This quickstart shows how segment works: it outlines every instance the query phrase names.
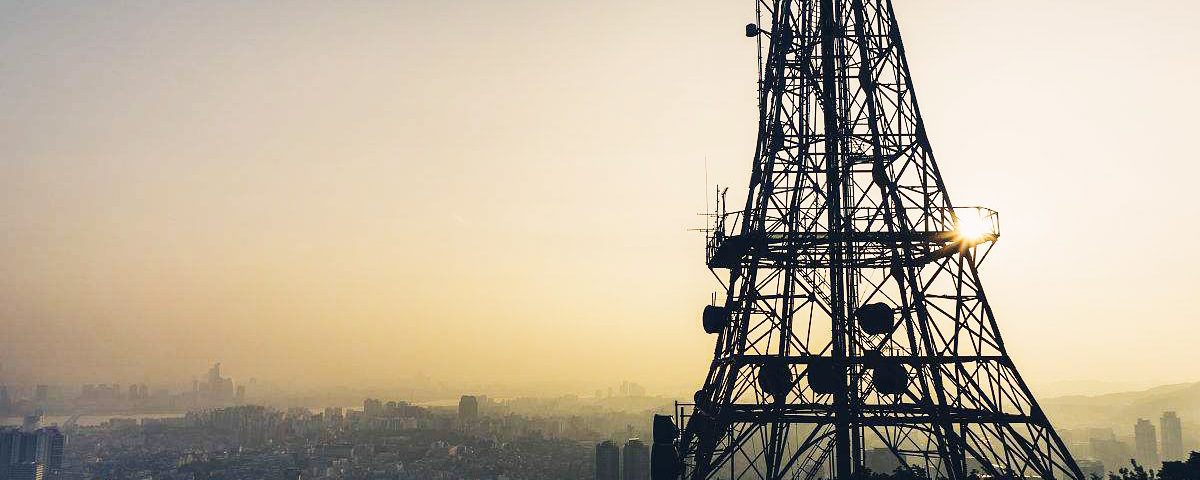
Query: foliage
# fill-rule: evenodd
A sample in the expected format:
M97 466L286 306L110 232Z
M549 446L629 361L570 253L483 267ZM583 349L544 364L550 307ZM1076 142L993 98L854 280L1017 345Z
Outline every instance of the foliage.
M1108 475L1107 480L1200 480L1200 452L1191 452L1187 461L1164 461L1159 471L1149 470L1131 459L1129 467L1124 467ZM924 471L901 467L890 473L878 473L868 470L855 474L851 480L931 480ZM977 473L973 472L968 476L968 480L980 480L981 476ZM1009 475L998 477L989 477L995 480L1001 480L1009 478L1015 479L1019 477ZM1091 480L1106 480L1099 476L1093 476Z
M1181 461L1164 462L1161 469L1158 473L1159 480L1200 480L1200 452L1191 452L1187 461Z
M1200 452L1191 452L1187 461L1173 461L1163 462L1160 471L1148 470L1131 459L1130 467L1122 468L1108 475L1108 480L1200 480ZM1093 477L1094 480L1102 480L1098 477Z

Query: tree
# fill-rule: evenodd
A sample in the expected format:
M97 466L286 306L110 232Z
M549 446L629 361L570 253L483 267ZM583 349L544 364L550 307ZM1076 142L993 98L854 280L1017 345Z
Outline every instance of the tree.
M1191 452L1187 461L1172 461L1164 462L1158 476L1159 480L1196 480L1200 479L1200 452Z
M1109 473L1107 480L1200 480L1200 452L1191 452L1187 461L1181 461L1163 462L1160 471L1148 470L1131 459L1129 467L1120 468L1117 472ZM928 474L922 470L900 467L891 473L876 473L866 469L857 473L850 480L931 480ZM1020 479L1021 477L1011 474L1002 474L996 477L991 477L992 480L1001 480ZM966 480L980 480L980 475L973 471ZM1102 477L1093 475L1090 480L1106 480Z
M1130 459L1131 468L1120 468L1117 472L1109 474L1109 480L1155 480L1156 476L1153 471L1148 471L1134 460Z
M1108 480L1200 480L1200 452L1192 451L1186 461L1175 461L1163 462L1160 471L1147 470L1135 461L1131 460L1131 468L1122 468L1108 476ZM1092 477L1096 480L1100 479Z

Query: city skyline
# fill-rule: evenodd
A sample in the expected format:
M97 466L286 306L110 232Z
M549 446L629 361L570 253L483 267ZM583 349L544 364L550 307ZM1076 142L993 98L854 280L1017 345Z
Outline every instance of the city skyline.
M712 292L702 267L701 218L714 182L741 194L752 147L753 45L739 35L750 9L735 2L712 2L701 8L625 3L574 7L525 1L460 9L411 3L330 10L314 3L284 11L233 5L76 6L5 4L4 98L2 139L11 153L0 165L3 262L11 267L0 292L5 371L38 382L82 384L106 377L126 384L175 382L216 358L238 366L248 377L308 387L397 383L421 375L453 381L569 385L584 371L610 384L627 377L660 392L689 389L712 353L695 308ZM956 202L996 207L1006 230L982 278L1000 312L1014 358L1036 391L1085 392L1194 381L1189 340L1199 333L1188 309L1197 287L1176 273L1200 266L1196 253L1168 247L1196 235L1185 182L1196 175L1182 115L1200 101L1173 86L1195 73L1193 28L1158 28L1195 17L1200 7L1181 1L1132 8L1119 2L985 5L939 1L898 4L929 128ZM1140 235L1123 239L1097 234L1127 218L1142 219ZM468 65L494 80L486 88L454 74ZM1019 151L992 145L1003 134L1029 139ZM432 361L463 350L477 353L479 362ZM1108 104L1093 100L1114 91L1143 92ZM60 345L55 364L32 360L53 345ZM1130 42L1108 36L1116 27L1135 29ZM1169 175L1132 160L1152 157ZM452 34L469 24L477 37ZM1133 278L1164 278L1152 287ZM1096 192L1130 192L1108 200ZM1112 68L1131 58L1137 68ZM999 96L1002 85L1021 95Z

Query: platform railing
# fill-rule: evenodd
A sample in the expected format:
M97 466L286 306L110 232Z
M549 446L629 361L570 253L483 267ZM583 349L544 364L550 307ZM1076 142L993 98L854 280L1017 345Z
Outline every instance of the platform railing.
M762 254L788 247L806 249L814 247L825 248L832 241L851 241L857 243L885 246L901 242L933 250L941 249L945 255L953 253L950 245L960 251L964 249L974 250L985 245L984 256L999 236L999 216L997 212L986 207L970 206L963 207L926 209L920 208L903 209L908 230L901 232L889 227L881 217L853 218L848 232L830 232L817 229L802 232L773 230L769 227L763 232L749 232L750 239L742 231L742 223L746 218L745 211L720 212L712 216L716 218L706 236L706 259L711 268L727 268L753 249L760 249ZM827 209L807 208L797 211L799 218L794 221L819 227L827 225L821 220ZM768 219L769 225L782 219Z

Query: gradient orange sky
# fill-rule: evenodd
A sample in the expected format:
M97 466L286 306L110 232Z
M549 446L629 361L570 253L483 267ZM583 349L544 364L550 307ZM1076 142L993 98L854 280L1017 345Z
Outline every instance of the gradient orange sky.
M703 265L702 221L708 181L729 186L732 199L744 195L754 143L754 44L740 33L754 12L750 1L468 1L453 2L5 2L0 5L0 352L6 375L66 382L185 382L219 359L234 376L289 380L305 385L394 384L418 374L458 381L524 384L550 381L587 390L627 378L671 393L698 385L712 355L712 339L702 334L698 316L715 284ZM961 205L987 205L1001 212L1002 239L983 267L984 282L1014 360L1036 389L1059 392L1196 380L1198 233L1195 78L1200 71L1200 6L1194 2L896 0L896 6L928 130L953 199Z

